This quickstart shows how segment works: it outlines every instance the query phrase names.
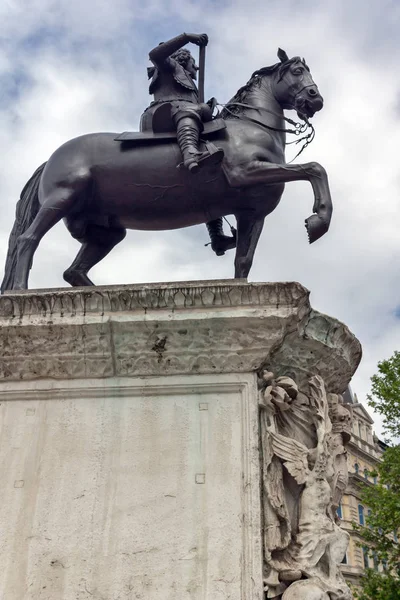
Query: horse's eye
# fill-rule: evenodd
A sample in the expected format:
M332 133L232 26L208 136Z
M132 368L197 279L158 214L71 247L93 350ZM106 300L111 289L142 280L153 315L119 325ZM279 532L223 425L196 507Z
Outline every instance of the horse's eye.
M301 68L297 68L293 71L295 75L301 75L303 73L303 69Z

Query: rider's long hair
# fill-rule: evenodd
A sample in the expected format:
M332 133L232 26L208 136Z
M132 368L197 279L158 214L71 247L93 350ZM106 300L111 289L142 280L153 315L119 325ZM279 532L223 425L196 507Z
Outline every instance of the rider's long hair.
M184 68L186 68L188 61L193 57L189 50L185 49L186 48L181 48L172 54L171 57L173 59ZM151 79L155 73L156 67L148 67L147 71L149 80Z

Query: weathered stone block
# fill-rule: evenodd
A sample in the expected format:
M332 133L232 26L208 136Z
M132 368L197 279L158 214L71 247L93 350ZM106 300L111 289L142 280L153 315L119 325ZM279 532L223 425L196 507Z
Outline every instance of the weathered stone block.
M319 585L308 557L288 550L281 560L269 548L265 532L275 524L270 505L268 449L275 451L274 476L281 472L280 485L293 487L284 439L296 414L300 420L294 428L298 452L311 457L299 475L298 503L300 507L304 484L313 489L315 463L323 464L324 448L333 448L340 463L342 431L336 427L334 441L328 436L331 419L340 409L340 396L361 358L360 344L342 323L311 310L307 290L297 283L248 283L225 281L14 292L0 297L0 427L0 474L2 482L0 501L1 550L0 596L12 600L61 600L128 598L162 599L263 600L264 592L285 594ZM301 547L308 533L294 517L292 535ZM304 582L288 585L301 561ZM314 484L324 495L332 483L327 475L324 484ZM329 544L343 540L333 526ZM318 394L311 392L316 381L321 382ZM336 503L341 491L335 488L333 496ZM289 494L288 511L295 510ZM308 518L304 496L302 513ZM277 430L270 431L277 418ZM329 529L330 521L319 525Z

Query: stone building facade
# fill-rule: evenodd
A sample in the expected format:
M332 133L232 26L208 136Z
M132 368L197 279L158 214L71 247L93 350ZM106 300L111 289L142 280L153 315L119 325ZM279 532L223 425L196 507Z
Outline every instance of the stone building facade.
M370 557L365 549L359 545L362 541L357 532L353 530L352 521L362 525L366 523L369 509L363 504L360 493L360 484L373 485L378 481L370 474L375 469L381 458L386 446L383 442L378 439L373 430L373 420L365 408L358 400L349 387L344 398L345 402L350 402L353 406L352 438L347 447L349 479L346 491L342 498L338 513L341 518L341 525L350 535L350 543L341 567L344 576L349 583L357 585L366 567L382 570L383 566L379 565Z

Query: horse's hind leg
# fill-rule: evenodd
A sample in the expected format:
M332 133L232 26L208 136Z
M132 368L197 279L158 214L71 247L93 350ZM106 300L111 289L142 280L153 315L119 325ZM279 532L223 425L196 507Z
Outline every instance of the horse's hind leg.
M264 224L264 217L260 218L256 218L254 215L246 213L240 213L236 215L238 228L238 236L235 259L235 278L247 278L253 262L254 255Z
M46 233L64 217L68 214L77 199L77 190L72 187L56 187L48 194L46 194L45 199L38 213L29 228L18 238L17 245L17 265L16 267L14 289L27 289L29 272L32 265L34 254L41 240Z
M126 234L126 230L122 228L109 228L93 225L89 225L86 230L84 239L80 251L71 265L64 273L64 280L73 286L87 286L94 285L87 275L88 271L96 264L102 260L112 249L116 245L123 240Z

